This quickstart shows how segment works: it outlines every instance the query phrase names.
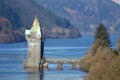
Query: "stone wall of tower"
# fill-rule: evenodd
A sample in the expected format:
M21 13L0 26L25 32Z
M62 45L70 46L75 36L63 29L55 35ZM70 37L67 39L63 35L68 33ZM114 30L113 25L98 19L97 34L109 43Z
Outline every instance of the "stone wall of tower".
M37 38L35 34L37 33L31 33L30 35L26 35L26 39L28 43L28 57L25 64L26 67L39 67L41 56L41 38Z

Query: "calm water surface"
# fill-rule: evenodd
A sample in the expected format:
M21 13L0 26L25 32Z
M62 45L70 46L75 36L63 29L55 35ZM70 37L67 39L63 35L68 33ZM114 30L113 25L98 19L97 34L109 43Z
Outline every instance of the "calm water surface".
M86 76L88 74L78 69L74 70L71 69L71 65L67 64L64 64L63 66L63 70L58 70L56 69L57 65L53 64L49 65L49 70L41 71L31 70L27 70L23 68L23 61L27 56L27 43L25 42L21 43L5 44L0 44L0 80L83 80L82 76ZM75 58L77 59L82 58L89 49L89 48L93 42L94 41L94 37L92 36L83 36L82 38L76 39L47 39L45 42L45 57L48 58ZM115 36L111 36L113 48L115 48L118 37L117 35L113 35Z

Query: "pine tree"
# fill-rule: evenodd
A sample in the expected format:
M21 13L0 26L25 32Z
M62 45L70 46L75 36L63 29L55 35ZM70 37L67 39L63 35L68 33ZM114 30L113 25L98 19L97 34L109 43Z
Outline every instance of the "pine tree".
M95 33L95 41L98 40L100 40L99 45L107 46L111 47L111 44L110 37L104 25L101 23L98 27Z

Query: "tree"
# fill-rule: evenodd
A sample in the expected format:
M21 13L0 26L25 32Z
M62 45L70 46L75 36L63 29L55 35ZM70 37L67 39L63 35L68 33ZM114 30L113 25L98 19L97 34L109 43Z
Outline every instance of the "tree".
M111 47L111 44L110 37L104 25L102 23L100 24L99 25L95 33L95 41L97 40L101 40L99 42L99 45L107 46Z

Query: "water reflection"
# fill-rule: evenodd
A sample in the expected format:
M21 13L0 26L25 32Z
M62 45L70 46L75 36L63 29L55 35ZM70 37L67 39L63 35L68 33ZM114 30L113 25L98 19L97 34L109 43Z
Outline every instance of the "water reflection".
M28 73L28 79L26 80L43 80L44 76L44 70L37 68L25 68L25 69Z

